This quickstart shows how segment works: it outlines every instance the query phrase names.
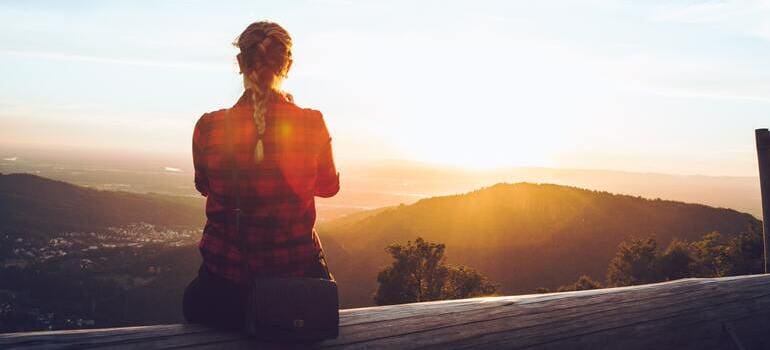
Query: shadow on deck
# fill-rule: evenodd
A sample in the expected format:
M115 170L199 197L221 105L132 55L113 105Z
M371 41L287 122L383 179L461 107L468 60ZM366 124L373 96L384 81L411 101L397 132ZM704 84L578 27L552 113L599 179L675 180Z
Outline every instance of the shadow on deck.
M686 279L650 285L561 293L483 298L342 310L339 339L310 346L259 342L237 333L218 331L195 325L167 325L89 330L38 332L0 334L0 349L158 349L162 348L211 349L378 348L398 349L419 348L525 349L770 349L770 275L747 276L707 279Z

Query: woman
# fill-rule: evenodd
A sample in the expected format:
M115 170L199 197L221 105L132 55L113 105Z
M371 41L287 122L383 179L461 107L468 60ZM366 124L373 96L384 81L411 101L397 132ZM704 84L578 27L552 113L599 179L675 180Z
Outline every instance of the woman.
M314 197L331 197L339 191L339 177L333 161L330 137L320 112L295 106L291 96L279 89L292 64L291 39L287 31L276 23L263 21L250 24L233 44L240 49L237 59L243 79L245 91L232 108L204 114L196 124L193 135L193 156L196 189L207 198L206 207L207 222L199 246L203 261L199 274L186 289L183 304L186 321L227 328L240 328L244 319L243 310L248 281L254 278L295 276L331 278L322 259L322 248L314 227L316 215Z

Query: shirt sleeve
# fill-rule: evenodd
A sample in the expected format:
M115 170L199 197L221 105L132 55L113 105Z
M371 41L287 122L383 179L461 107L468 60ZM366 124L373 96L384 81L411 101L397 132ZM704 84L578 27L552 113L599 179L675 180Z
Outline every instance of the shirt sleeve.
M334 161L331 144L331 138L322 115L318 111L320 124L319 131L319 150L317 162L316 176L316 186L315 195L326 198L331 197L338 193L340 188L339 177Z
M205 114L198 121L195 126L193 133L192 144L192 151L194 170L195 174L194 177L195 187L203 196L207 196L209 192L209 184L205 166L204 167L203 156L201 145L203 140L201 140L201 127Z

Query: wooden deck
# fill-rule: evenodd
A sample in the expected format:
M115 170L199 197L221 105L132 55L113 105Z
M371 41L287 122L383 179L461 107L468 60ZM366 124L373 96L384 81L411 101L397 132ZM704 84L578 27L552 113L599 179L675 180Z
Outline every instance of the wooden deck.
M649 285L575 292L473 299L342 310L340 335L338 339L317 344L309 348L356 349L463 348L478 349L770 349L770 274L712 279L688 279ZM0 334L0 349L172 349L296 349L310 346L259 342L237 333L217 331L196 325L161 325L125 328Z

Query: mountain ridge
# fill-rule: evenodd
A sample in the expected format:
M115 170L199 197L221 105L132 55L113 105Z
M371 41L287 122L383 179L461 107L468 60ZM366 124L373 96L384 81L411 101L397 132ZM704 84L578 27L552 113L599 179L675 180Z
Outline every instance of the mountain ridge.
M573 281L583 273L602 280L607 264L621 241L628 238L654 236L664 245L675 239L696 240L705 233L717 230L727 237L759 228L759 221L751 215L731 209L667 200L655 199L549 184L519 183L513 184L501 183L462 194L423 199L411 205L402 205L381 209L368 215L359 213L355 218L348 217L321 224L319 231L323 237L333 238L346 254L355 258L350 261L334 261L335 252L330 250L331 264L342 284L351 286L349 300L356 300L355 306L369 305L368 295L376 288L375 273L388 264L389 258L383 249L391 243L403 243L419 236L427 240L446 244L449 261L474 267L502 284L504 293L532 292L537 286L553 287Z
M28 233L45 235L48 231L87 230L100 230L108 227L140 222L146 222L164 226L202 226L205 221L202 201L183 197L149 193L143 194L128 192L98 190L24 173L0 174L0 229L14 233L21 231Z

